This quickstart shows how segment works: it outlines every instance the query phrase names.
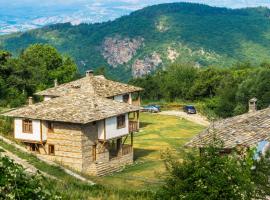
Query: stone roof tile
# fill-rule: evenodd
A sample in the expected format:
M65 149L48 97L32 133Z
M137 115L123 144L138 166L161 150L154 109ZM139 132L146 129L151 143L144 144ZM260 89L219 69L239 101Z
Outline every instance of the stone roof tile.
M126 84L106 79L104 76L86 76L86 77L67 83L39 92L36 93L36 95L47 96L63 96L70 93L85 92L94 91L95 94L102 97L110 97L122 94L130 93L140 91L144 90L141 88Z
M265 140L270 140L270 107L262 110L248 113L234 117L218 121L211 124L210 127L205 130L196 136L189 142L185 145L188 147L202 147L213 142L213 139L216 138L220 140L224 143L224 148L233 148L239 144L246 145L251 147L255 147L260 141Z
M52 100L45 101L10 111L3 114L1 114L5 116L25 118L44 120L52 121L56 121L76 123L85 124L91 122L100 120L111 117L130 112L137 111L141 108L140 107L132 105L125 103L118 102L113 100L101 97L94 94L82 92L77 93L73 93L64 96L51 99Z

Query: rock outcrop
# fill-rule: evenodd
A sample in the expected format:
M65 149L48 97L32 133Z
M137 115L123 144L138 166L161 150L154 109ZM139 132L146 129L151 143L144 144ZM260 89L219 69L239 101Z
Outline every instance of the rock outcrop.
M171 47L168 47L167 52L167 58L172 62L174 62L180 54L176 51L177 50Z
M146 57L142 60L140 59L136 59L132 66L132 71L133 77L140 77L147 74L152 73L150 72L155 71L158 66L162 64L162 60L159 54L155 52L151 55Z
M136 53L137 51L143 44L144 39L140 37L132 38L132 39L127 37L123 38L120 36L117 36L113 37L109 37L105 38L105 39L102 46L102 54L105 59L106 59L108 64L115 68L119 65L122 65L128 63L133 57Z

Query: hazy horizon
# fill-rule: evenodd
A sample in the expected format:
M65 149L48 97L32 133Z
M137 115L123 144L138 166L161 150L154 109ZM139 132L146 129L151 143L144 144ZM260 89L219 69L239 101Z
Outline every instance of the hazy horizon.
M249 0L222 0L218 1L214 0L117 0L52 0L41 1L33 0L0 0L0 34L5 34L19 31L23 31L44 26L50 24L70 22L73 24L102 22L114 19L130 13L144 7L156 4L178 2L187 2L207 4L207 5L220 7L237 8L264 6L270 7L270 2L266 0L257 0L253 1Z

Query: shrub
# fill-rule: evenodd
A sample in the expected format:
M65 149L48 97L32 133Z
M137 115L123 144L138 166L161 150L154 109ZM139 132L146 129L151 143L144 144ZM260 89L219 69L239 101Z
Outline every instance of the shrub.
M201 155L188 153L185 153L184 160L180 160L178 155L173 154L170 152L165 153L165 162L168 172L168 176L165 181L165 184L157 194L155 199L191 199L206 199L210 200L223 199L242 200L261 199L265 199L269 192L270 187L269 176L270 160L264 158L254 161L252 150L243 156L241 156L235 152L234 153L220 156L220 147L211 145L211 146L205 148Z
M32 176L26 173L23 167L15 163L7 157L3 157L0 152L0 199L4 199L8 200L15 199L24 199L33 200L40 199L38 200L47 199L62 199L54 193L51 189L45 187L45 182L46 182L45 178L40 175L36 175Z

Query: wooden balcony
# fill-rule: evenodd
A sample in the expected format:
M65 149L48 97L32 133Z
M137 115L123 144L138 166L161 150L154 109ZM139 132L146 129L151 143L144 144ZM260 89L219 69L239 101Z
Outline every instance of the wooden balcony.
M133 148L132 145L124 144L123 144L121 149L117 150L111 150L107 153L109 153L109 160L113 160L118 159L122 156L124 156L132 153L133 152Z
M129 133L136 132L138 132L139 128L138 123L137 121L129 121Z
M142 105L141 104L140 100L132 100L132 105L138 106Z

